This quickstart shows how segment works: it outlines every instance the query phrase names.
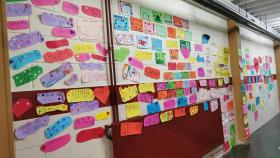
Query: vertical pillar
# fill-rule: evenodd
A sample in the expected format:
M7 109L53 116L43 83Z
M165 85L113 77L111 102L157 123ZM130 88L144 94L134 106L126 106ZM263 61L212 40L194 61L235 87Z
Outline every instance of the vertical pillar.
M227 24L228 26L228 37L230 53L230 61L232 78L233 86L233 91L235 107L236 121L237 138L239 141L239 143L246 143L244 127L243 103L242 96L242 92L241 87L242 83L241 78L241 69L239 65L239 58L238 51L241 47L240 38L239 26L236 22L232 20L228 20Z
M13 139L14 141L13 130L12 110L10 83L9 64L8 60L9 56L8 55L6 21L6 0L0 0L0 152L1 158L14 158L15 156Z
M273 41L274 49L275 61L276 67L277 83L278 87L277 85L278 91L278 98L280 103L280 94L279 96L280 92L280 78L279 80L280 72L280 62L277 61L280 61L280 41L276 40Z

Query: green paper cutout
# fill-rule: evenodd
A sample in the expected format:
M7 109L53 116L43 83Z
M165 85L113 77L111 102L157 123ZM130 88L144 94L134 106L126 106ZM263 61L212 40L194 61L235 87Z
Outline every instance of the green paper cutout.
M232 136L230 139L230 147L232 148L236 146L236 143L235 136Z
M236 134L235 125L233 124L231 125L230 126L230 135L232 135L232 136Z
M171 89L175 89L175 82L174 81L170 81L166 83L166 88L170 90Z
M16 87L18 87L30 82L36 80L39 75L43 73L43 68L39 66L34 66L32 67L31 67L13 76L13 79L15 83Z
M166 26L158 24L156 24L156 33L157 35L162 37L166 37L167 31L167 30Z
M181 72L182 76L182 79L188 79L189 77L189 73L187 72Z
M180 40L180 49L183 48L189 48L187 49L191 50L191 45L189 41Z
M187 31L185 32L186 36L186 40L188 41L192 41L192 31Z
M167 24L172 25L173 23L173 21L172 16L166 13L164 15L164 23Z
M176 92L176 96L177 98L180 97L184 96L184 92L183 89L177 89Z
M129 53L129 49L127 48L122 47L119 49L115 49L114 54L115 61L120 62L122 62L128 57Z
M8 2L20 2L25 1L27 0L5 0Z
M257 105L253 104L251 106L251 111L254 112L256 111L256 106Z
M165 53L155 53L156 64L166 65L165 64Z
M152 11L152 10L141 6L140 9L141 18L147 20L151 21L152 19L152 14L153 16Z
M152 11L153 19L154 22L158 23L163 24L163 18L164 20L163 16L163 13L161 12L156 11Z

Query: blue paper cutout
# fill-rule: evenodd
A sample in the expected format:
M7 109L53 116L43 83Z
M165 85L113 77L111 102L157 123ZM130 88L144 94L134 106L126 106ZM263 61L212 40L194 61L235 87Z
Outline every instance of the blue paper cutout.
M12 70L17 70L28 64L33 62L42 58L41 52L38 50L32 50L34 51L30 51L25 53L24 54L12 57L9 59L9 63Z
M245 93L246 91L246 86L244 85L241 86L242 90L242 93Z
M202 44L208 44L208 43L210 39L210 35L206 34L203 34L202 37Z
M183 81L183 88L188 88L189 86L189 82L187 81Z
M187 97L183 96L184 97L180 97L176 99L177 107L181 107L189 105L188 104L188 102Z
M159 102L153 102L155 103L151 103L147 105L147 110L148 114L151 114L156 113L161 111L160 107Z
M162 50L162 40L154 38L152 38L152 50L159 51L161 52Z
M260 97L258 97L260 96L256 97L256 105L260 105Z
M114 29L117 30L125 31L129 31L129 25L128 18L116 15L114 15Z
M56 136L63 131L72 124L73 121L71 117L70 116L66 116L64 117L63 117L59 119L45 130L45 135L47 139L50 139Z
M209 107L208 102L206 101L204 101L203 105L204 111L208 111Z
M204 57L200 57L198 54L197 58L197 62L203 62L201 63L205 62Z
M182 79L182 73L180 72L174 72L174 79Z

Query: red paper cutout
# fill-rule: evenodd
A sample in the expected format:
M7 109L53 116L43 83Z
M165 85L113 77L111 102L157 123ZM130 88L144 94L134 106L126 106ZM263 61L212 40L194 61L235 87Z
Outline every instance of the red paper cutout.
M134 17L130 17L131 26L131 30L142 32L143 32L143 21L144 20L140 19Z
M257 74L259 70L259 62L258 58L255 57L254 60L254 67L256 71Z
M101 18L101 10L98 8L93 7L89 6L81 6L81 9L83 13L89 16L100 18Z
M67 39L61 39L63 40L48 41L45 43L48 48L51 49L55 49L60 47L69 46L69 43Z
M125 123L121 123L121 128L120 135L122 136L137 135L142 133L142 122L123 122Z
M48 52L43 55L45 62L49 63L58 62L65 61L67 59L71 58L73 55L74 54L72 50L67 48L63 50L58 50L54 52Z
M168 62L168 70L176 70L176 63L174 62Z
M159 79L160 77L160 70L159 70L155 68L149 67L145 67L144 74L145 76L153 79Z
M33 106L31 101L27 99L22 98L20 99L13 104L13 106L12 110L14 115L18 118L20 117L26 112Z
M182 19L180 17L174 16L173 17L173 21L175 26L179 27L183 27Z
M196 72L194 71L190 71L189 73L189 77L192 78L196 78Z
M93 139L102 138L104 136L104 132L105 133L103 128L101 127L97 127L99 128L95 128L84 130L79 132L76 137L76 141L79 143L82 143Z
M186 116L186 112L185 108L177 108L179 109L174 109L174 114L175 118L179 117Z
M234 106L233 108L233 101L229 101L227 104L227 107L228 111L233 110Z
M159 91L158 94L158 98L156 99L161 100L165 100L167 97L167 91Z
M110 91L109 87L105 86L107 87L97 88L94 89L94 94L97 99L102 103L106 105L107 103L110 92Z
M100 55L94 54L92 54L92 58L98 60L102 61L106 61L108 59L105 57Z

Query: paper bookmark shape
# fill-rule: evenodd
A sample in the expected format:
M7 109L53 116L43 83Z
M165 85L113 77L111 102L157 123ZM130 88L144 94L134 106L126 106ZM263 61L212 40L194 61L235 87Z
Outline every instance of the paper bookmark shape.
M64 81L64 84L68 86L70 86L74 84L78 81L79 78L77 74L72 74L68 79Z
M96 115L96 120L98 121L108 119L110 116L110 112L108 111L105 111L101 112L97 114Z
M73 22L73 18L68 18L60 15L56 15L51 13L47 13L45 12L39 16L40 18L41 23L46 25L53 26L61 27L66 28L72 28L74 26Z
M28 20L21 20L17 21L7 21L7 28L11 30L20 30L29 29L30 25Z
M160 70L152 67L145 67L144 71L144 75L147 77L158 80L160 77Z
M28 137L28 136L33 134L37 132L40 128L47 126L49 122L49 116L43 116L38 118L33 121L27 123L23 125L15 130L15 137L18 139L24 139Z
M44 37L42 36L40 32L36 31L34 32L29 33L25 33L18 35L17 35L11 38L8 43L9 43L9 49L12 50L17 50L28 47L37 43L43 42L44 41Z
M87 15L92 17L101 18L101 10L98 8L94 8L96 7L82 5L81 8L82 12Z
M73 89L68 91L67 94L67 99L68 103L80 102L91 101L93 100L95 96L94 95L93 90L88 88L83 88L85 89Z
M143 68L144 70L144 64L142 62L135 58L131 57L128 58L128 63L135 67L136 67L142 70Z
M97 43L96 46L96 48L101 55L106 56L107 56L108 52L106 48L104 47L99 43Z
M32 13L32 8L30 4L24 3L15 3L13 4L7 4L6 6L7 10L6 14L7 12L7 17L25 16L30 16Z
M62 47L69 46L69 41L66 39L62 39L60 40L48 41L45 43L48 48L51 49L56 49Z
M81 114L79 113L89 112L95 110L99 108L99 102L97 100L93 100L93 101L86 102L82 102L70 104L70 110L72 115Z
M155 125L160 123L160 120L159 115L157 112L156 114L150 115L144 118L144 127Z
M38 93L37 96L37 101L41 103L42 104L58 103L64 103L65 101L65 96L63 92L62 92L56 91L58 92L52 92L42 93Z
M102 64L96 63L81 63L79 64L81 69L82 70L86 70L91 71L95 70L102 71L103 69L103 68Z
M91 59L91 55L88 53L80 53L75 55L75 60L79 62L83 62L87 61Z
M65 104L59 104L61 105L47 106L37 106L36 108L36 112L39 116L44 114L47 113L57 111L62 111L64 112L68 110L68 106Z
M63 11L70 14L75 15L79 14L79 6L75 4L65 1L63 1L62 6Z
M110 94L110 88L106 86L105 87L99 88L95 88L94 91L95 97L102 103L106 105Z
M95 118L92 116L87 116L79 118L78 118L74 120L74 129L78 130L76 129L78 129L90 127L94 125L95 123Z
M71 138L70 134L66 134L66 135L61 136L52 140L48 141L45 143L40 147L41 151L45 152L46 153L55 151L61 148L70 142Z
M15 117L16 116L18 118L19 118L33 106L32 102L28 99L22 98L18 100L13 104L12 110Z
M75 30L66 28L62 28L56 27L51 30L53 31L51 31L53 36L60 37L68 38L72 38L76 36L76 34Z
M32 50L34 51L30 51L21 55L15 56L10 58L9 60L10 68L13 70L17 70L28 64L36 61L42 58L41 52L38 50Z
M66 62L64 63L57 68L51 71L40 78L42 85L46 87L49 87L53 85L59 81L72 72L73 72L73 68L70 62Z
M84 130L79 132L76 137L76 141L79 143L82 143L93 139L102 138L104 136L105 132L103 128L101 127L97 127L99 128L95 128Z
M39 75L43 73L43 71L42 67L38 66L34 66L32 67L27 69L13 76L13 79L15 83L16 87L18 87L30 82L36 80Z
M93 71L87 71L82 73L82 77L80 78L82 78L82 82L85 83L95 82L100 81L107 81L107 74L105 73L97 73Z
M45 130L45 135L47 139L50 139L56 136L63 131L73 123L71 122L73 122L71 117L69 116L65 116L59 119Z
M57 50L54 52L47 52L43 55L44 57L45 62L49 63L60 62L64 61L70 58L74 55L74 52L70 49L67 48L62 50Z
M120 135L123 136L137 135L142 133L142 129L143 127L142 122L123 122L125 123L121 123Z
M93 57L91 58L101 61L106 61L108 59L105 57L100 55L94 54L90 55Z
M52 5L56 5L60 3L60 0L31 0L33 5L38 6L45 6Z

